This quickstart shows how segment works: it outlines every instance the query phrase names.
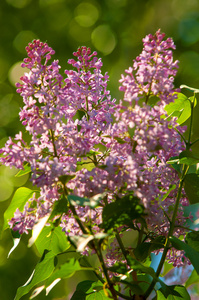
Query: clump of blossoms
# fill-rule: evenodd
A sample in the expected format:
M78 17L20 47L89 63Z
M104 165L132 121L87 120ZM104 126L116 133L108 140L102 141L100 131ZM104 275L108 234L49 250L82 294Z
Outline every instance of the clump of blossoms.
M21 66L29 69L17 84L17 91L23 98L24 106L20 112L20 120L31 137L29 142L24 141L22 133L17 134L14 140L10 138L1 150L1 164L23 170L25 165L30 167L31 181L39 189L27 202L21 212L18 208L9 222L10 227L21 234L29 232L44 217L48 216L46 225L55 224L56 220L70 242L78 248L75 240L79 235L84 241L86 246L82 248L83 254L96 253L101 263L102 273L108 283L113 299L117 299L116 293L110 284L111 276L118 273L112 266L119 261L130 266L127 253L133 253L136 247L123 244L122 238L126 231L138 232L138 245L144 242L150 243L159 239L152 251L156 252L163 251L165 242L170 231L171 222L178 191L179 179L178 173L166 162L172 157L176 157L186 148L182 136L186 129L178 125L175 117L168 117L164 107L175 100L179 91L175 89L173 84L179 61L174 61L172 51L175 47L171 38L164 39L164 35L158 30L154 36L150 34L143 39L143 51L133 62L133 66L126 70L126 75L122 75L120 90L124 92L124 98L118 103L111 97L107 85L109 78L107 73L101 73L102 63L95 52L91 53L90 48L81 47L74 53L74 59L67 60L73 69L65 71L65 79L59 73L60 68L58 60L51 61L54 50L45 43L35 39L26 49L28 56ZM185 237L187 217L183 215L183 207L189 204L182 188L182 192L172 234L178 238ZM113 213L108 220L105 206L112 207L123 201L135 205L136 216L130 220L119 212ZM166 254L168 261L175 266L180 266L189 262L182 251L169 247ZM84 236L92 235L101 236L110 236L109 245L99 239L98 247L90 238ZM60 201L65 205L57 214L55 208ZM93 207L89 204L88 199L97 202ZM104 258L100 248L103 244L105 251ZM130 216L134 216L135 212L127 212ZM136 251L132 256L139 258ZM70 200L63 202L63 198Z

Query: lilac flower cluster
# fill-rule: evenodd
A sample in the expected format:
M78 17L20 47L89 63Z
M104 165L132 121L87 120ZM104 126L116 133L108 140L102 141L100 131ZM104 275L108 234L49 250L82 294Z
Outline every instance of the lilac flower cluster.
M20 169L27 163L31 166L31 180L40 190L39 196L29 200L22 213L18 209L9 224L13 230L19 230L20 234L33 228L40 218L51 212L54 203L60 199L60 178L68 175L65 185L65 190L69 193L84 197L91 197L99 193L107 192L107 201L111 202L129 192L133 192L141 201L145 207L147 215L146 219L149 231L156 235L167 235L169 228L169 221L164 212L170 217L175 200L177 188L173 190L166 198L162 200L172 184L178 184L178 177L175 171L165 162L171 157L177 155L185 148L175 128L183 134L184 129L179 127L174 119L167 120L161 116L165 115L164 105L175 99L173 81L177 71L178 62L173 60L172 51L175 47L171 39L164 40L164 35L158 30L154 36L148 35L144 40L144 49L140 55L133 63L133 67L126 70L127 76L122 76L120 89L124 92L124 100L132 104L128 107L121 101L117 105L107 89L108 75L101 73L102 61L96 57L96 52L91 53L90 49L86 47L80 47L74 54L75 58L68 61L72 65L73 70L65 70L66 78L62 77L59 72L60 67L57 60L49 63L54 51L45 43L35 40L26 48L28 55L21 66L30 69L29 73L25 73L17 87L17 91L23 97L24 105L20 112L20 119L30 135L30 140L28 144L23 140L22 133L16 135L14 141L10 138L0 151L2 155L0 159L1 163L10 167L14 166ZM86 224L91 223L95 233L101 231L99 225L102 221L102 205L93 210L87 207L76 206L76 211L81 221ZM60 225L67 235L81 235L82 232L70 208L68 213L63 215ZM187 204L187 200L183 197L176 225L175 235L179 236L185 232L179 227L186 221L182 213L182 207ZM115 261L113 249L107 253L107 262L110 266ZM158 97L159 102L152 106L148 104L153 96ZM176 256L170 252L168 257L171 262L176 263ZM182 259L178 260L178 265L182 264ZM33 201L35 205L33 210Z
M159 29L154 36L151 34L147 35L143 40L143 50L141 54L133 61L133 66L126 70L127 76L122 76L120 82L122 82L120 89L125 92L124 99L125 101L132 102L133 99L137 101L144 96L147 102L150 96L156 96L166 103L172 102L173 98L173 90L174 86L173 84L174 78L177 72L178 65L178 61L173 61L173 56L172 49L176 49L173 41L170 37L164 40L165 34L160 32ZM135 75L132 73L135 72Z

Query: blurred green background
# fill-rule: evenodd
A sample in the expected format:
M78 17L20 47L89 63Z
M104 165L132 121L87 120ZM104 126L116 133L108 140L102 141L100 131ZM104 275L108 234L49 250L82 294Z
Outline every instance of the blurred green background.
M19 110L22 105L22 98L16 93L15 84L24 71L20 68L20 64L26 55L25 46L35 38L45 41L56 51L54 59L59 59L62 75L67 67L67 60L72 57L72 52L82 45L90 46L92 50L96 50L103 61L103 72L108 71L110 78L109 88L113 97L119 99L123 96L118 90L118 83L121 73L132 64L132 60L142 51L142 38L149 33L154 33L159 28L174 39L177 49L174 54L175 59L180 60L180 67L175 83L177 87L183 83L199 89L199 0L193 0L101 0L0 0L0 146L3 146L8 136L14 136L19 130L23 130L19 122L18 116ZM8 252L12 246L12 241L9 231L5 231L0 242L0 299L5 300L13 300L17 287L25 283L39 258L34 248L27 249L26 245L28 236L24 236L21 243L11 256L7 259ZM28 178L26 176L18 178L14 177L16 171L0 166L0 215L1 227L3 220L3 213L8 205L11 197L16 188L26 183ZM63 283L59 283L46 298L43 293L37 299L71 299L63 295L75 286L74 278ZM193 137L199 137L198 115L199 109L197 108L194 118L194 126ZM197 144L195 150L199 153ZM83 276L79 273L79 279ZM22 299L28 299L27 295Z

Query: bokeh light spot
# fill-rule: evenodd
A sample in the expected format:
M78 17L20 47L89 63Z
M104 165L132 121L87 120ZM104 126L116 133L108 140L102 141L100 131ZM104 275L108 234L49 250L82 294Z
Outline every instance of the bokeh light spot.
M37 36L31 31L20 31L18 35L15 38L13 42L14 46L19 52L23 54L26 53L25 48L28 44L29 43L34 39L37 39Z
M3 127L5 126L15 118L19 115L18 114L19 106L17 102L13 100L13 94L6 94L0 101L0 126Z
M84 2L83 2L76 7L75 12L75 19L77 23L79 23L80 26L85 27L89 27L95 24L99 17L99 12L97 8L97 7L90 3Z
M19 170L13 167L14 168L10 168L6 167L3 173L5 177L9 177L12 182L12 184L16 187L17 187L21 186L25 184L29 177L29 174L26 174L22 176L16 177L18 176L14 176L19 172Z
M10 68L8 75L9 80L12 85L15 86L17 82L20 82L20 78L24 75L24 72L29 72L29 70L25 68L22 68L21 65L22 62L21 61L16 63Z
M82 27L73 19L70 24L69 31L69 32L73 39L74 39L80 43L84 43L89 41L91 37L91 32L92 32L90 28L84 28L84 30L82 30Z
M93 31L91 36L92 42L96 49L100 51L105 55L107 55L111 53L114 49L116 45L116 40L115 36L112 31L108 25L101 25L96 28Z
M10 179L5 177L6 176L0 175L0 191L1 189L0 197L0 201L4 201L11 197L12 194L14 189L12 183Z

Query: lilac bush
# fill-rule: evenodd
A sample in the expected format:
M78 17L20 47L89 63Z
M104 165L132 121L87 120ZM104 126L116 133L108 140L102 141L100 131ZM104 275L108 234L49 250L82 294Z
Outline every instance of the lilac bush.
M192 219L192 215L186 215L183 210L193 202L192 195L187 187L191 175L194 182L198 180L197 167L195 173L189 173L189 167L199 161L192 153L190 135L187 142L184 137L187 127L181 125L180 119L182 102L188 101L191 107L183 112L192 121L192 111L196 103L195 92L193 97L188 98L173 86L179 62L172 59L175 46L171 38L165 39L165 35L158 30L154 36L150 34L143 39L143 51L133 62L132 66L121 77L120 90L124 92L124 98L119 101L112 99L107 86L109 75L101 73L102 63L96 52L91 53L90 48L80 47L67 62L71 65L71 70L65 70L66 78L61 77L58 60L50 60L55 51L45 43L35 39L26 49L28 56L21 65L29 70L21 79L21 83L17 83L17 91L23 98L24 105L19 114L20 120L29 134L29 142L24 141L22 132L16 135L14 139L10 138L1 150L0 164L20 169L18 177L28 172L35 190L20 188L11 203L15 203L16 212L11 205L5 214L4 229L9 227L20 235L33 231L30 246L34 243L43 256L36 268L61 254L73 251L79 254L79 258L73 261L69 260L62 266L53 265L49 274L38 274L26 285L18 289L16 299L19 299L39 283L46 281L40 290L35 289L32 295L36 295L46 287L47 295L54 280L71 276L75 271L86 269L83 259L87 261L87 269L94 273L96 280L83 282L74 293L71 299L96 299L97 295L103 299L148 299L158 281L161 287L156 292L156 299L166 299L170 293L175 298L176 293L185 299L190 299L184 286L173 286L169 288L158 278L165 261L176 267L192 264L198 271L194 261L199 254L196 248L197 231L191 232L187 222ZM162 258L156 272L150 267L151 253L162 253ZM100 263L99 270L89 264L89 255L95 255ZM136 242L125 242L125 234L136 238ZM92 289L88 292L85 288L86 283ZM73 271L68 271L72 265ZM54 237L55 230L58 238ZM35 237L36 227L38 231Z

